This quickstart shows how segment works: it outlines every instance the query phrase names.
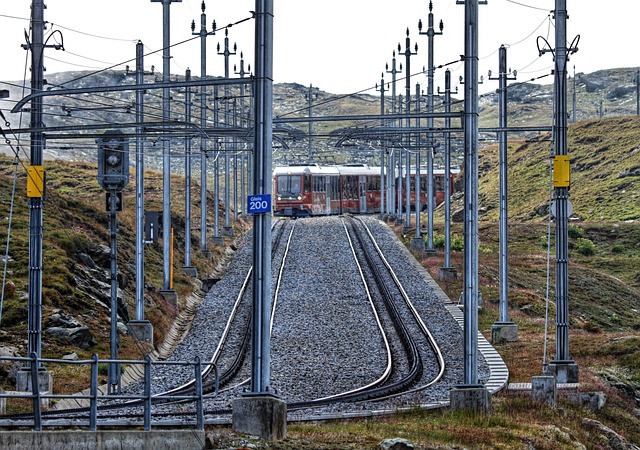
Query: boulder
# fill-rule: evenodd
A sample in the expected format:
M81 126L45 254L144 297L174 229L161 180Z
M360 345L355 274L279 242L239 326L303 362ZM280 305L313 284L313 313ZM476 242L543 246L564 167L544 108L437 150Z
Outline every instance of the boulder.
M18 348L9 346L7 347L0 347L0 379L4 378L8 383L13 384L15 383L16 374L21 367L21 363L17 361L13 361L1 360L2 357L19 357L21 356L18 351Z
M82 326L73 328L57 327L49 327L44 331L51 336L64 342L83 349L87 349L96 344L96 343L88 327Z
M584 428L589 428L591 432L598 434L608 441L609 447L614 450L639 450L640 447L630 443L626 439L610 428L609 428L600 422L596 420L586 418L581 421Z
M399 438L390 438L384 440L380 442L379 447L380 450L414 450L414 444L409 441L405 439Z

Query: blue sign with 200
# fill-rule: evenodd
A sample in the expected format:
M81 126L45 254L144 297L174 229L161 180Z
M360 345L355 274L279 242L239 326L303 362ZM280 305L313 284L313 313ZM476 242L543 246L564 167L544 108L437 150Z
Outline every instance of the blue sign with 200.
M266 213L271 212L271 194L263 194L261 195L253 195L247 197L247 206L248 204L247 212L250 214Z

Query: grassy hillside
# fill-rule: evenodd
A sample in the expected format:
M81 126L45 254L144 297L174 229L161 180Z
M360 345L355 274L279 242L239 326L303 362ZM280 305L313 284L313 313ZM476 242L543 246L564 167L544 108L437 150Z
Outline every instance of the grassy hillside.
M45 165L47 184L44 212L43 255L43 330L50 326L49 318L57 311L74 318L89 328L95 342L90 348L82 348L54 339L45 332L42 336L44 357L59 358L66 353L76 352L81 359L87 359L95 352L102 358L109 357L109 310L110 298L109 275L109 216L105 209L105 193L96 180L97 170L95 164L46 161ZM19 163L7 271L9 285L6 289L0 327L0 347L14 347L22 355L26 355L28 281L28 214L24 163ZM118 214L119 226L117 254L120 290L125 306L118 309L123 322L135 318L135 177L131 176L131 182L124 192L124 210ZM158 293L162 288L162 239L155 244L145 245L145 317L154 325L154 343L161 344L177 310ZM189 293L200 288L198 281L186 276L181 269L184 262L184 178L175 176L172 180L172 223L175 229L174 287L179 297L178 310ZM192 241L192 262L202 280L211 277L225 249L211 245L212 258L205 258L199 250L199 205L200 191L195 187L191 195L195 203L192 208L194 227ZM15 166L12 158L0 157L0 215L4 222L0 235L3 257L5 253ZM162 210L162 175L156 172L147 172L145 179L145 210ZM126 359L138 359L151 350L123 334L121 338L120 357ZM78 387L72 377L65 377L63 373L54 373L54 389L57 393L78 391ZM3 389L15 388L10 374L0 371L0 376L10 376L0 382ZM248 224L242 220L233 224L239 234L246 230ZM209 197L209 222L213 223L213 200Z
M588 222L600 221L615 222L640 219L640 126L640 116L624 116L614 118L594 119L571 125L568 132L568 147L571 160L571 178L570 199L573 205L573 219ZM549 163L553 149L550 136L545 134L526 142L513 140L509 142L508 160L509 216L514 220L540 221L546 217L550 186ZM499 188L498 166L499 150L497 144L482 150L479 156L481 206L488 210L483 218L487 220L497 220L499 214L497 193Z

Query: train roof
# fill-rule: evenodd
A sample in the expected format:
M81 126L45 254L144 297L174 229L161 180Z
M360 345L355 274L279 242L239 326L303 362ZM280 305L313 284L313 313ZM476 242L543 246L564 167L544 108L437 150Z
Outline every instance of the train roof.
M340 173L336 166L320 166L316 164L310 165L299 165L281 166L277 167L273 170L274 176L283 175L298 175L305 174L328 175L339 175Z
M380 167L370 166L363 164L348 164L346 165L341 165L337 166L339 171L341 175L367 175L371 176L380 175Z

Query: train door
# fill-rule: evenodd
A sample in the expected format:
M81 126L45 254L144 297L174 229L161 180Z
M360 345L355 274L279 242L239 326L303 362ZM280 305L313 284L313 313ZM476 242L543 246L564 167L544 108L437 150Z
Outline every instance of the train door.
M325 178L325 207L326 215L328 215L332 214L331 207L331 201L333 193L332 194L331 183L331 178L333 177L327 176L323 178Z
M359 178L359 211L362 215L367 212L367 183L366 176L362 175Z

